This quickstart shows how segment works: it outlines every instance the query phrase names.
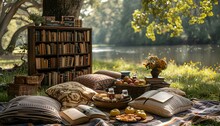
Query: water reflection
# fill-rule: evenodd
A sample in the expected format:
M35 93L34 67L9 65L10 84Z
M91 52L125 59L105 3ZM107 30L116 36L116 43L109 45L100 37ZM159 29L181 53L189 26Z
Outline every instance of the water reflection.
M129 62L136 63L140 63L145 60L145 58L149 55L147 54L152 54L156 55L161 58L166 57L168 61L169 60L174 60L178 64L182 64L185 62L189 62L191 61L196 62L200 62L205 66L214 66L214 64L219 64L220 62L220 57L217 55L220 54L220 46L218 45L195 45L191 46L187 45L179 45L175 46L152 46L132 47L94 47L93 50L93 59L98 60L106 60L110 61L113 60L122 59Z

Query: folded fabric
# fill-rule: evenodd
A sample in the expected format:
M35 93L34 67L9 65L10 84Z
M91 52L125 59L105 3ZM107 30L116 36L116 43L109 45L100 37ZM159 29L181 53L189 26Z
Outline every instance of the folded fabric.
M116 79L112 77L102 74L85 74L87 75L82 75L75 78L72 80L78 82L92 89L97 90L104 90L112 86L114 82Z
M163 117L170 117L177 113L184 111L192 107L192 102L188 99L179 95L167 92L155 90L151 90L151 91L146 92L128 104L129 105L133 107L138 109L142 109L151 113L162 116Z
M121 73L119 72L107 70L100 70L98 71L97 71L93 74L101 74L106 75L112 77L116 79L121 78Z
M170 87L166 87L158 89L159 91L163 91L177 94L182 96L186 96L186 93L183 91L179 89Z
M0 113L0 123L3 124L10 124L29 123L39 123L44 124L55 123L59 123L62 121L60 116L59 115L60 108L61 106L59 102L49 97L43 96L19 96L9 101L7 105Z

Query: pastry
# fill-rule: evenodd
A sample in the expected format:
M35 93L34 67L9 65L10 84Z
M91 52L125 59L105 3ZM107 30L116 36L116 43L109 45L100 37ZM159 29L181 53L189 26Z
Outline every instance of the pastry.
M142 117L140 117L135 114L120 114L122 115L117 115L116 118L117 120L127 122L136 122L142 119L140 118Z

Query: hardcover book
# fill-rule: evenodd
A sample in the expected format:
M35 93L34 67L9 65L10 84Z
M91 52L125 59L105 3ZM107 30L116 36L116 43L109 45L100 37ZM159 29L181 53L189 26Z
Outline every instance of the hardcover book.
M78 106L74 108L70 108L62 111L60 112L60 116L65 120L63 121L68 123L68 125L75 125L85 123L89 121L90 119L95 118L101 118L107 120L108 118L108 116L103 112L96 108L86 105L78 105Z

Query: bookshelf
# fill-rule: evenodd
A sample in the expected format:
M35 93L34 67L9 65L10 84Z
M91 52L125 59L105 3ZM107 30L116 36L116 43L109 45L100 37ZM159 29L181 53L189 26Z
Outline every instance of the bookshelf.
M45 73L45 77L42 83L49 86L64 82L73 80L75 77L86 74L92 73L92 28L65 27L59 26L60 27L50 26L29 26L28 29L28 74L33 75L41 73Z

